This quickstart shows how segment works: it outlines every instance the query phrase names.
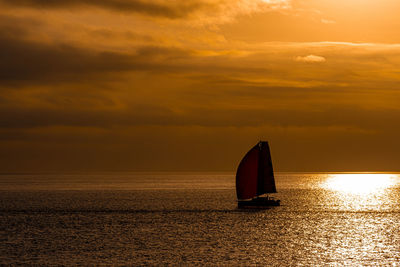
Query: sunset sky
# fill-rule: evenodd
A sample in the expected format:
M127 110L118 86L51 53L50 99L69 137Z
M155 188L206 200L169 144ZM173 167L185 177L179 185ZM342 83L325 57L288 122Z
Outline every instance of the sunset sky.
M161 0L0 0L0 172L109 171L234 171L245 152L261 139L269 140L275 171L400 171L400 0Z

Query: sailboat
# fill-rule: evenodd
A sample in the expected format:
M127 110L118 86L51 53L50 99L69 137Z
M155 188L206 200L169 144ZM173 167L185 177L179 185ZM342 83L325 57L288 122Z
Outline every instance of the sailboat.
M261 141L251 149L250 149L241 161L238 167L236 175L236 189L238 201L238 208L266 208L272 206L280 206L280 200L276 200L272 197L265 194L273 193L277 193L275 183L269 145L267 141Z

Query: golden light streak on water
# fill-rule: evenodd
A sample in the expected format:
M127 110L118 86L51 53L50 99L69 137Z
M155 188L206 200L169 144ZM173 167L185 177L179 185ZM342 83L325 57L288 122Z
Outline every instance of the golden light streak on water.
M385 208L389 192L387 190L397 185L399 177L397 174L380 174L368 173L366 174L332 174L328 175L327 179L323 182L321 187L332 192L331 198L335 198L328 200L334 202L340 210L351 210L355 211L366 210L373 210Z
M329 175L324 185L325 188L335 191L337 191L348 194L355 194L359 195L375 193L381 191L394 185L395 181L396 175L390 174L335 174L333 175Z

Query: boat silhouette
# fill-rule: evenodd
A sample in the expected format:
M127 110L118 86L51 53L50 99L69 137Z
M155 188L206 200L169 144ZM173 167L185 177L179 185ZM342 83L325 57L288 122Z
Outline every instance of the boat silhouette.
M261 141L247 152L239 164L236 175L236 190L239 208L266 208L272 206L280 206L280 200L276 200L272 197L270 197L266 194L273 193L277 193L275 183L269 145L267 141Z

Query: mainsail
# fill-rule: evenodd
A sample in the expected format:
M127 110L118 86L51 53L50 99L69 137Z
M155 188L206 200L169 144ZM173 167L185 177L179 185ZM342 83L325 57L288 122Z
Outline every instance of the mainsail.
M276 190L273 172L272 164L268 142L260 141L257 145L252 148L245 156L240 163L236 175L236 190L238 199L250 199L266 193L276 193Z

